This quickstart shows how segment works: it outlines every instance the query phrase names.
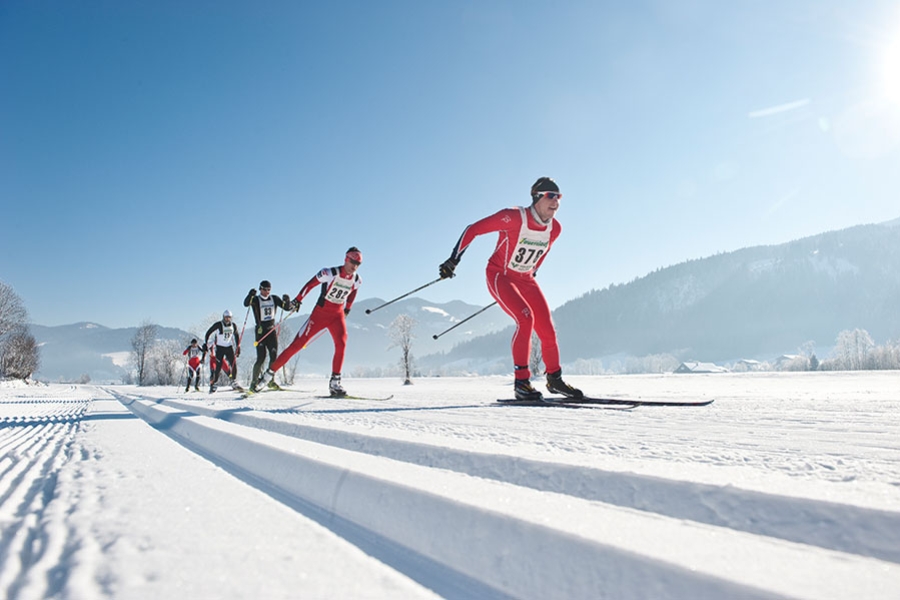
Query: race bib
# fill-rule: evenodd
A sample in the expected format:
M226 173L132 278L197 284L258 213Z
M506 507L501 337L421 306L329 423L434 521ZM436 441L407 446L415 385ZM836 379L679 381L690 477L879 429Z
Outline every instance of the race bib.
M353 287L353 279L344 279L339 277L335 277L332 282L325 296L326 300L335 304L344 304L352 291Z

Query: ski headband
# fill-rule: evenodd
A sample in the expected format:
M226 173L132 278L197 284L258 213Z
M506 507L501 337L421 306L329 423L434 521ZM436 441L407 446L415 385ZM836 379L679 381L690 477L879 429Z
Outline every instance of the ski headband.
M346 253L346 258L357 262L358 263L362 263L362 257L361 252L357 251L350 251Z

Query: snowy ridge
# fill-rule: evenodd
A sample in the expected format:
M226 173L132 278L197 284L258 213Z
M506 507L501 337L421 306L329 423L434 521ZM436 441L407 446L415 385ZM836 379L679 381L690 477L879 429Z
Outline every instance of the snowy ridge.
M319 515L320 519L352 525L376 547L401 548L487 590L514 597L592 597L599 589L611 597L845 597L852 593L877 598L899 580L897 564L883 572L884 562L900 563L896 532L900 530L900 512L688 481L683 481L468 450L346 430L340 421L337 427L304 424L284 419L290 415L321 413L332 415L379 414L422 409L331 401L317 401L302 393L228 406L230 400L205 403L130 395L122 401L148 421L222 465L229 465ZM766 556L767 575L741 573L723 576L748 556ZM442 409L500 411L505 408L475 403L444 402ZM646 539L661 539L661 548L647 548ZM865 573L866 590L861 593L859 573ZM473 560L472 541L480 548ZM286 477L285 473L304 473L303 477ZM438 587L425 575L424 585ZM821 549L810 558L809 546Z
M0 523L0 589L10 599L40 597L245 597L290 598L295 596L446 598L894 598L900 582L900 476L894 373L822 373L577 378L581 387L608 395L666 399L717 398L706 408L640 408L630 413L494 406L493 399L509 394L508 378L436 378L401 387L397 381L347 378L345 385L352 394L395 397L386 402L320 399L326 382L303 381L306 390L265 393L241 400L236 393L199 394L168 388L50 386L50 390L9 391L0 396L0 411L19 420L0 423ZM125 509L117 493L131 494ZM225 521L209 521L219 508Z
M679 519L685 519L892 561L900 564L900 548L895 544L900 526L900 513L823 501L811 498L793 498L725 486L719 486L526 459L514 456L474 452L287 422L253 410L214 408L176 400L153 400L155 404L317 443L433 468L448 470L507 483L655 513ZM783 528L785 522L798 523L794 528ZM274 409L278 413L295 412L289 409Z

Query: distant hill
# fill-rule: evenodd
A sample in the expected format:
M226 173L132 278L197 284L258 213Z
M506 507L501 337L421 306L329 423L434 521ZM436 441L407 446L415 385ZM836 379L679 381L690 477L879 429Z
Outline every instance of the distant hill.
M82 322L73 324L51 327L32 324L29 329L40 346L41 366L35 377L47 381L75 381L87 374L92 381L104 383L121 382L126 372L124 367L131 351L131 341L137 331L137 327L112 329L95 323ZM191 334L175 328L158 327L159 339L174 339L185 343L191 339Z
M796 350L803 344L832 347L840 330L860 328L868 331L878 344L900 337L900 229L898 220L883 224L860 226L813 236L785 244L749 248L691 261L658 270L629 283L591 291L559 307L554 313L564 362L617 355L634 356L669 353L683 359L719 362L740 358L769 357ZM459 345L440 359L446 362L473 360L485 361L508 355L512 328Z
M900 336L900 219L885 224L860 226L822 234L779 245L753 247L662 268L629 283L591 291L554 310L564 365L583 359L671 354L679 359L722 363L742 358L768 360L812 342L813 346L831 348L841 330L865 328L879 345ZM468 372L493 373L511 371L510 342L512 334L511 320L496 306L436 340L432 338L482 308L457 301L440 304L410 297L367 315L365 311L385 302L377 298L357 301L348 319L349 337L343 373L375 374L398 364L399 348L390 349L389 326L399 314L409 314L417 320L412 351L422 372L434 374ZM41 347L40 379L74 381L86 373L95 381L121 381L136 328L110 329L90 322L57 327L30 326ZM300 353L298 375L325 375L330 371L333 345L326 334ZM255 358L251 325L247 328L239 368L245 375ZM158 337L186 343L192 335L181 330L161 327ZM295 332L305 321L309 313L291 317L284 325Z
M408 314L416 320L413 354L419 355L448 350L456 344L507 326L507 318L500 309L491 309L472 321L434 340L431 336L441 333L481 308L459 301L437 304L418 298L405 299L368 314L364 311L385 304L382 299L357 300L348 318L349 340L343 372L350 373L357 369L375 369L397 365L400 355L398 349L388 349L391 343L388 333L391 323L399 314ZM35 377L47 381L77 381L86 375L95 383L120 383L129 368L132 341L138 327L112 329L95 323L82 322L68 325L50 327L31 324L31 331L40 346L41 366ZM334 345L326 332L322 337L300 353L299 375L330 373ZM245 332L239 364L239 374L246 374L255 360L251 317ZM186 345L195 334L178 329L159 326L158 340L174 340ZM309 313L291 316L283 325L294 333L304 324ZM243 325L243 313L236 318Z

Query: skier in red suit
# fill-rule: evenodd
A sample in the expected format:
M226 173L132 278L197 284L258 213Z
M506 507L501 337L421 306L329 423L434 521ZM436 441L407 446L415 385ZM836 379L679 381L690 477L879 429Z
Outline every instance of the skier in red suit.
M305 296L318 286L320 289L319 296L310 316L291 344L277 357L263 376L254 391L266 386L273 378L275 373L320 332L327 328L334 342L334 352L329 390L332 397L345 397L347 392L341 387L341 374L347 339L346 315L348 315L355 300L362 279L356 273L362 261L362 255L358 248L352 246L346 253L343 266L323 268L307 282L292 302L290 310L297 310Z
M562 196L555 181L548 177L541 177L531 186L531 206L503 209L468 226L463 232L448 259L440 265L440 277L450 278L467 248L476 237L493 232L499 233L495 249L488 261L486 272L488 290L503 310L515 320L517 327L512 340L512 352L515 369L515 395L517 400L543 400L543 395L530 384L531 374L528 364L530 355L532 332L536 333L541 342L542 355L546 370L548 391L572 398L583 398L582 392L562 381L558 343L549 306L534 276L561 231L561 226L555 217Z
M192 379L196 376L195 385L195 390L199 392L200 375L200 371L205 352L198 344L197 338L191 340L190 345L184 350L183 355L188 356L188 370L187 383L185 393L190 390Z

